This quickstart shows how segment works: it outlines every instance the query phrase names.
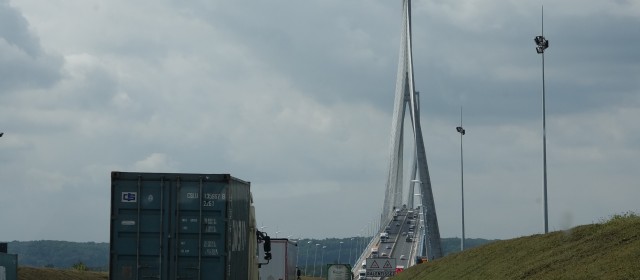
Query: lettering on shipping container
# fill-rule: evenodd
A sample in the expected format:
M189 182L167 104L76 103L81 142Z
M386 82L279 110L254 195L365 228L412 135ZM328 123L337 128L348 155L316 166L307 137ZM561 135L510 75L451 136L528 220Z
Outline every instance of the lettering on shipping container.
M179 250L181 254L186 254L190 253L190 250L189 249L181 248L186 246L186 242L184 241L180 241L180 248L181 246L180 250Z
M204 242L203 247L208 248L217 248L217 244L215 240L204 240Z
M197 199L199 198L199 194L196 192L189 192L186 194L188 199Z
M232 250L233 251L244 251L246 248L247 236L247 232L246 221L242 221L234 220L232 222L233 232L232 237L233 235Z
M204 250L204 255L211 256L218 256L219 254L218 249L216 248L208 248Z
M203 196L202 206L205 207L212 207L216 205L215 200L225 200L225 196L227 196L223 193L204 193Z
M215 240L205 240L203 245L202 243L202 247L204 247L204 255L209 256L216 256L220 255L218 252L218 245Z
M205 233L216 233L217 231L216 223L217 225L217 223L215 218L203 218L204 230Z
M180 219L182 226L182 230L183 230L187 231L189 228L189 224L197 224L198 222L198 218L196 217L182 217ZM195 225L193 226L197 228L197 225Z
M212 200L203 200L203 207L213 207L214 205L214 201Z
M222 200L225 200L226 193L204 193L204 199Z

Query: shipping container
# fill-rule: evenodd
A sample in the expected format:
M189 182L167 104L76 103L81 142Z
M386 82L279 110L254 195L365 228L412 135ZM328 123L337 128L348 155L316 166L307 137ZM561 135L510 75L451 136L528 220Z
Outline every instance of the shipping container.
M10 254L0 253L0 280L17 280L18 255L14 254Z
M295 280L297 276L297 256L298 250L297 243L286 239L279 239L273 238L271 241L271 248L272 258L269 263L260 267L259 272L260 280L269 280L273 279L278 280ZM264 255L262 246L259 250L259 255Z
M249 183L225 174L142 173L128 172L111 172L111 221L109 274L111 280L156 279L164 280L193 279L214 280L251 279L257 270L255 245L256 241L255 221L252 214L253 209Z

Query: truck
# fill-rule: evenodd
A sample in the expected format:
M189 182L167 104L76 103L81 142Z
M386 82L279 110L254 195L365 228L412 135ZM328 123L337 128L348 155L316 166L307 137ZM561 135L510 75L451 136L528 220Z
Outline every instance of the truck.
M151 279L170 280L185 279L220 280L258 280L259 266L268 265L271 258L271 246L270 237L256 228L255 211L249 183L226 174L156 173L124 172L114 171L111 174L111 195L109 273L110 279L117 280ZM257 255L259 245L263 247L263 255Z
M378 255L378 247L373 247L371 250L371 256L373 257L377 257Z
M285 238L278 239L272 238L271 241L271 250L272 258L270 261L269 265L261 266L259 269L259 279L262 280L272 279L291 280L295 280L297 273L297 264L296 264L298 248L296 243ZM265 250L261 247L259 249L259 255L263 255Z

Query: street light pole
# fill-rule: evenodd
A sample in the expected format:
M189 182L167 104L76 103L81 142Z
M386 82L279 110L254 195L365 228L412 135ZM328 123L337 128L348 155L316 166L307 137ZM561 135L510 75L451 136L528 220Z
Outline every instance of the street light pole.
M308 244L307 247L307 251L305 261L305 275L307 275L308 268L309 252L310 245L311 241L308 241L307 244Z
M321 249L321 265L320 270L321 268L321 273L320 277L322 278L323 276L324 264L325 266L324 261L324 252L325 250L324 249L328 246L323 246Z
M460 134L460 160L461 168L460 166L461 174L461 222L462 226L461 227L462 231L461 244L461 251L464 251L465 237L464 206L464 184L463 173L464 175L463 168L463 151L462 136L465 135L465 130L462 126L462 106L460 109L460 126L456 128L457 132L461 133Z
M300 268L299 262L299 258L300 254L298 250L296 248L296 267ZM298 238L296 240L296 247L300 247L297 245L299 245L300 241L300 236L298 236Z
M353 246L353 242L354 238L352 238L350 239L349 248L349 264L353 264L352 263L353 261L352 256ZM353 263L354 266L356 264L354 263Z
M321 244L315 244L316 246L314 254L314 266L313 275L315 278L316 272L317 256L317 252L318 246Z
M544 220L544 227L545 233L548 233L548 215L547 192L547 174L546 151L546 111L545 88L545 63L544 54L545 50L549 47L549 42L544 36L544 27L543 6L542 8L541 13L541 17L542 29L541 36L537 36L533 39L537 45L536 50L537 53L542 55L542 100L543 122L543 196L544 204L543 208Z

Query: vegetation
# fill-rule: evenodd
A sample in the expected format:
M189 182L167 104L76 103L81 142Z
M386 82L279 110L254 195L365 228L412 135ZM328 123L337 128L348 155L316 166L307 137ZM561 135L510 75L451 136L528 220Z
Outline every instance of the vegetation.
M81 271L70 269L41 268L26 267L18 267L18 280L89 280L108 280L108 272Z
M109 243L81 242L76 242L41 240L39 241L18 241L8 242L8 253L18 255L18 265L23 266L57 268L61 268L65 269L72 268L88 270L108 271Z
M8 244L9 253L18 255L19 266L53 268L57 268L62 270L71 269L78 271L108 271L109 243L53 241L46 240L38 241L13 241ZM358 253L369 243L370 237L354 237L352 238L303 239L299 241L298 262L300 269L308 275L313 274L315 264L316 276L319 276L324 263L353 263ZM444 238L442 243L445 254L458 252L460 248L460 238ZM467 249L493 241L483 239L467 239ZM321 244L316 253L314 244ZM323 245L327 247L322 249Z
M640 217L633 213L625 213L614 216L597 224L581 226L568 230L501 241L473 240L467 243L467 248L482 242L489 243L457 253L460 240L456 238L443 239L446 257L433 262L417 265L406 270L392 279L398 280L411 279L640 279ZM53 280L107 280L109 275L105 272L84 271L93 260L78 252L83 250L94 251L94 245L101 249L93 252L98 257L106 260L96 266L106 266L108 255L108 243L81 243L54 241L14 242L9 247L9 253L19 254L18 280L48 279ZM357 238L342 239L300 240L299 264L303 264L307 256L306 250L310 250L309 267L312 268L313 249L319 244L325 247L324 263L335 263L338 257L345 262L351 247L353 259L358 245ZM37 260L38 263L46 263L39 268L27 267L21 260L20 254L27 254L32 251L43 252L46 257ZM55 262L55 257L67 260L71 260L68 265L55 265L66 269L51 268ZM60 250L54 257L49 256L49 245ZM322 279L303 276L301 280L311 280ZM65 255L73 252L72 257ZM318 274L320 265L318 257Z
M640 217L632 213L613 216L610 220L596 224L580 226L569 230L496 242L447 256L434 262L413 266L391 279L395 280L414 279L640 279L640 222Z

